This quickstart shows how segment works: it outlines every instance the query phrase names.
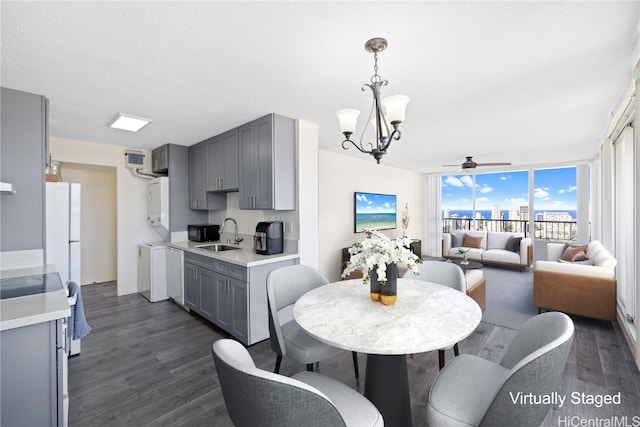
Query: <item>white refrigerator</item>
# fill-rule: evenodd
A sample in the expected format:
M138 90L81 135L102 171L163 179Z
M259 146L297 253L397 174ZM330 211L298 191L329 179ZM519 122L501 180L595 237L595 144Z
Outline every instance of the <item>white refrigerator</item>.
M63 283L73 281L81 286L81 232L80 228L81 222L81 184L57 182L46 182L46 263L55 265Z
M69 281L73 281L81 285L81 198L81 185L76 183L46 182L46 246L45 250L46 264L54 265L64 285ZM75 340L71 339L69 345L69 355L79 354L81 350L81 339ZM75 297L72 302L70 301L70 305L75 304Z

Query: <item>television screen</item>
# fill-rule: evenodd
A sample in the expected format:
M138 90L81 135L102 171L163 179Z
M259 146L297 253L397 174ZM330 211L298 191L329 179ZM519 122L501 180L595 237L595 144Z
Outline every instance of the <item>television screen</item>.
M355 232L362 232L366 229L380 230L396 228L396 195L392 195L361 192L355 192L354 198L355 214Z

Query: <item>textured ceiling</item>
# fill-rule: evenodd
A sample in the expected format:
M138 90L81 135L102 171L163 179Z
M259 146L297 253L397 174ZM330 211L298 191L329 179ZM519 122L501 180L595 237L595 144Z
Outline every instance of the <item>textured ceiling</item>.
M628 85L637 56L639 2L270 2L6 2L1 2L1 86L46 95L50 101L50 134L54 137L148 149L167 143L190 145L270 112L317 123L321 148L375 160L353 149L343 151L335 111L344 108L360 108L358 136L371 107L371 94L360 90L373 74L373 56L364 50L364 42L371 37L385 37L390 45L379 57L379 74L389 82L382 95L405 94L411 97L401 140L393 143L382 163L419 171L456 171L439 165L462 162L465 155L474 155L477 162L509 162L520 165L574 161L593 157L606 130L611 110ZM154 120L137 134L110 129L107 125L118 111Z

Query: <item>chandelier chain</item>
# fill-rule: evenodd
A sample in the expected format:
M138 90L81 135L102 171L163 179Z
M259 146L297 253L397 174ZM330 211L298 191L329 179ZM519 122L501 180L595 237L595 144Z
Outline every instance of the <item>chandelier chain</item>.
M378 51L374 52L374 74L371 78L371 81L373 84L378 83L382 80L380 75L379 77L378 73Z

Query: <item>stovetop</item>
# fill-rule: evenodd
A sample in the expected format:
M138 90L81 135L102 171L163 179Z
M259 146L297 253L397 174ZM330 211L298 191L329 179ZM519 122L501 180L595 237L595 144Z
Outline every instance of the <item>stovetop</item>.
M42 274L36 274L24 276L4 278L0 278L0 299L6 299L62 290L63 286L58 273L46 273Z

